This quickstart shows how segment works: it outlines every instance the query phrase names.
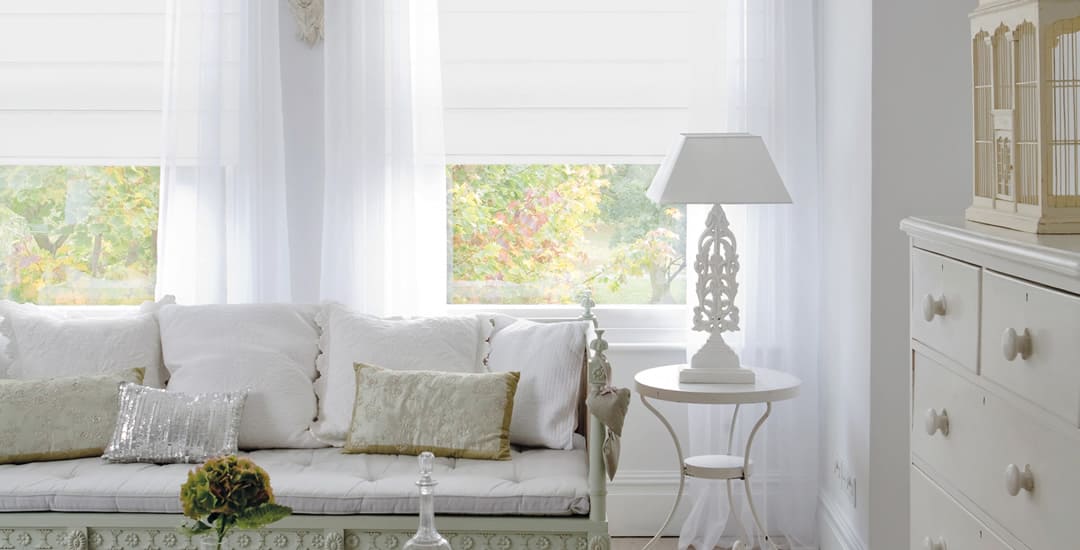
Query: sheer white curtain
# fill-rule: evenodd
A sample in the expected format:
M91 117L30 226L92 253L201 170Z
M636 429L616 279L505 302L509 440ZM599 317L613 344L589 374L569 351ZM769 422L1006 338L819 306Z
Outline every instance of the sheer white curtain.
M161 166L157 294L174 294L180 303L287 301L290 297L290 271L285 204L284 151L279 54L278 2L255 0L170 0L168 4L163 129L164 150Z
M341 301L371 314L427 314L445 307L447 274L446 201L437 2L430 0L327 0L325 10L325 178L320 296L324 299Z
M756 206L731 209L739 246L742 335L734 338L744 364L792 372L804 382L798 399L777 403L754 444L752 486L755 503L767 525L768 532L785 548L817 548L816 517L818 489L818 302L819 254L817 133L813 42L813 0L724 0L722 8L711 11L724 35L723 106L713 118L726 131L747 131L763 136L793 199L793 205ZM729 511L723 483L692 480L689 501L694 504L680 536L680 549L692 544L698 550L727 545L741 535ZM695 406L690 409L690 454L725 453L732 408ZM740 446L764 409L763 405L742 407L736 425L736 447ZM740 483L734 482L736 513L748 529L754 529Z

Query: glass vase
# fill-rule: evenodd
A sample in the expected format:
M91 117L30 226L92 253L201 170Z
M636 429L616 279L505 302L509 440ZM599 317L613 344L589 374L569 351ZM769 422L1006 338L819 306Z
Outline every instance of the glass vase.
M431 474L435 456L429 452L422 452L419 457L419 461L421 477L416 483L419 488L419 525L417 533L404 544L402 550L452 550L449 542L437 532L434 522L434 486L438 483L432 479Z

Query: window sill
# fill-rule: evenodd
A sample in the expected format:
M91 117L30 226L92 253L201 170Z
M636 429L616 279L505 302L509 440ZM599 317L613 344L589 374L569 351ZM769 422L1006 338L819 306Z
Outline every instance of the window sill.
M607 305L594 308L594 312L612 350L627 351L681 351L687 349L690 315L687 307L679 305L636 306L632 305ZM547 318L570 319L580 317L583 311L580 306L572 305L536 306L483 304L471 305L450 305L447 309L450 314L499 313L515 317L536 319ZM138 305L41 305L40 309L65 317L77 318L94 317L117 317L136 313L140 310Z

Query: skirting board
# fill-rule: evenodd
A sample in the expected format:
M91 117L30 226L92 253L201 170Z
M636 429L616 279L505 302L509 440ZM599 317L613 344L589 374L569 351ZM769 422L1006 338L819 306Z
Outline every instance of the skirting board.
M652 537L661 524L672 506L678 488L679 476L675 471L630 470L620 471L608 486L607 504L608 510L608 529L611 537ZM663 534L670 537L679 537L682 526L694 503L694 497L689 486L691 480L687 479L688 487L673 518ZM757 482L774 483L778 481L775 477L765 474ZM865 546L848 546L838 550L865 550Z
M855 528L846 515L842 514L840 506L824 493L820 493L819 498L819 525L821 550L868 550L867 545L859 536Z
M653 471L620 471L608 486L607 504L608 508L608 526L611 536L636 537L651 537L660 526L674 501L678 486L679 475L675 472ZM665 531L664 536L678 536L681 527L690 509L690 500L684 495L678 511Z

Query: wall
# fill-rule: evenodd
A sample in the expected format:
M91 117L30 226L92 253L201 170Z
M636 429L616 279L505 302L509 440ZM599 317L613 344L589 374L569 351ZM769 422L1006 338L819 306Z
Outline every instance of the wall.
M868 548L870 508L865 497L870 478L869 450L870 376L870 310L871 141L871 3L860 0L819 0L818 26L819 56L819 102L821 142L822 267L821 350L820 372L822 441L821 454L821 507L819 514L822 548ZM850 499L834 470L838 461L855 481L855 501Z
M822 107L823 232L825 239L822 342L822 415L824 432L821 510L822 548L890 550L908 548L908 304L907 238L897 229L900 219L912 215L961 215L969 200L971 123L967 13L975 7L975 0L953 2L876 0L819 0L820 95ZM857 481L854 506L843 490L834 470L840 460Z
M311 270L295 269L292 275L293 300L302 303L314 303L319 301L318 267L320 263L321 249L306 243L320 243L322 227L319 223L323 197L324 135L323 126L323 56L322 41L311 47L296 37L296 24L286 0L279 0L280 50L284 120L289 235L293 266L311 266Z
M609 530L613 536L652 536L660 526L673 502L678 484L678 461L669 434L659 421L644 407L635 394L626 421L619 469L615 479L609 486L608 510ZM613 344L609 355L613 368L614 385L633 389L633 376L641 370L665 364L682 363L686 361L686 350L678 346L659 344L620 344ZM688 415L686 405L652 401L672 424L684 445L688 440ZM677 536L692 501L684 497L675 516L666 531L668 535Z
M970 202L971 168L970 46L967 14L976 7L976 0L939 1L935 0L875 0L873 7L873 132L872 218L870 414L870 546L876 550L908 549L908 526L909 390L908 295L908 239L897 227L901 219L908 216L946 215L959 217Z

